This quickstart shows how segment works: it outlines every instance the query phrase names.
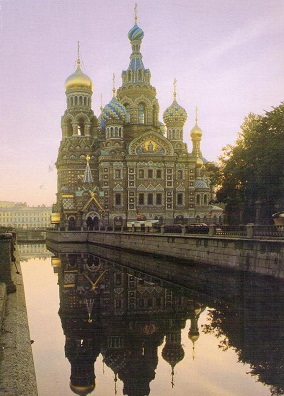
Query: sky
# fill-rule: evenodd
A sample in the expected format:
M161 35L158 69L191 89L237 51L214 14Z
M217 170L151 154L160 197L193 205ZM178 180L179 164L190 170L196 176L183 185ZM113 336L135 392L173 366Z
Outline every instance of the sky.
M134 0L0 0L0 201L26 202L31 206L44 204L49 206L56 201L57 177L55 164L61 139L61 118L66 108L66 99L64 85L66 78L75 71L77 55L77 44L79 40L82 69L93 81L93 111L99 117L101 94L104 106L112 99L112 77L115 72L117 89L121 84L121 72L128 68L131 47L127 35L134 24ZM198 107L198 123L203 132L201 147L203 156L210 161L217 161L226 144L234 144L244 119L250 113L263 114L282 102L284 89L284 0L139 0L138 5L138 25L145 32L141 50L145 67L151 70L151 83L156 89L160 107L160 121L165 110L173 102L173 80L177 79L177 102L187 110L188 117L184 129L184 139L191 151L190 131L195 123L195 108Z

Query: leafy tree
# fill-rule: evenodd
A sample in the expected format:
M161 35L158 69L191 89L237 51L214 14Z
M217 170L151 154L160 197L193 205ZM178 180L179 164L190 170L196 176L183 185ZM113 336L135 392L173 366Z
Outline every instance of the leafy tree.
M218 182L220 186L217 192L217 200L226 204L226 210L229 215L230 222L249 221L271 221L271 216L274 211L284 209L284 101L279 106L274 108L262 116L253 114L249 114L245 119L241 127L241 131L234 146L230 145L226 146L223 150L223 155L220 159L221 164Z

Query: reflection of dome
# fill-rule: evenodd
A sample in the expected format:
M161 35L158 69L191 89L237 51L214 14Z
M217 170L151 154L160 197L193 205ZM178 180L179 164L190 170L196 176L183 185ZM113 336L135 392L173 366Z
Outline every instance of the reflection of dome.
M176 100L174 100L171 106L168 107L165 111L163 115L163 119L167 127L170 126L174 126L181 125L183 126L186 121L187 117L187 114L184 108L179 105Z
M199 126L198 127L197 121L195 125L193 128L190 133L191 138L201 138L203 133Z
M81 396L85 396L92 392L95 388L95 383L90 385L84 386L77 386L72 384L72 382L70 382L70 388L73 392L74 393Z
M142 29L135 23L135 24L132 29L128 32L128 37L130 41L135 40L142 40L144 36L144 33Z
M78 89L83 89L87 90L92 91L92 82L90 78L85 74L81 71L80 64L79 60L78 62L78 66L75 72L66 79L65 83L65 87L66 91L68 91Z
M102 112L102 116L106 124L116 123L114 124L122 124L125 122L126 114L126 110L124 106L115 98L117 97L113 97L110 103L105 106Z
M104 363L109 367L110 367L115 374L119 372L126 366L126 360L125 356L126 354L124 349L120 349L116 350L107 350L106 354L104 358Z
M166 343L162 351L162 355L164 359L165 360L170 364L172 368L179 362L184 358L184 353L185 355L183 348L181 344L181 335L180 331L176 331L172 333L171 333L166 336Z

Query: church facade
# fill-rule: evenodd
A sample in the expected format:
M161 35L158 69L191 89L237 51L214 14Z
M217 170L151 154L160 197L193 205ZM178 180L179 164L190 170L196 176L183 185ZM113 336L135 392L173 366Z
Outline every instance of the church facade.
M57 202L53 207L52 222L62 228L77 229L81 228L96 229L102 225L111 224L126 225L129 221L144 220L157 220L165 224L189 224L193 222L219 222L222 213L221 209L211 205L212 191L209 178L204 173L204 162L200 147L202 132L198 125L197 120L190 133L193 148L190 152L184 140L184 127L187 117L185 109L178 104L176 98L176 88L174 83L173 103L163 112L163 123L159 121L159 105L156 95L156 90L151 84L151 71L144 66L140 49L144 33L137 23L137 17L134 24L128 35L132 50L128 69L122 72L122 86L117 90L113 86L113 98L102 110L97 118L92 109L92 80L82 72L80 58L78 53L77 69L65 82L67 106L61 122L62 136L56 164L58 176L57 191Z

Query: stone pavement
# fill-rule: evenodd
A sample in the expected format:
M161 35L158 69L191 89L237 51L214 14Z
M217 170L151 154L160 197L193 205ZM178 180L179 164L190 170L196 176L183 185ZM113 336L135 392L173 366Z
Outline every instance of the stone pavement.
M7 296L5 284L0 283L0 323L1 327L0 336L0 396L38 396L33 358L32 353L25 300L23 281L22 275L16 272L15 264L12 264L12 277L17 289L15 293L9 293Z

